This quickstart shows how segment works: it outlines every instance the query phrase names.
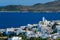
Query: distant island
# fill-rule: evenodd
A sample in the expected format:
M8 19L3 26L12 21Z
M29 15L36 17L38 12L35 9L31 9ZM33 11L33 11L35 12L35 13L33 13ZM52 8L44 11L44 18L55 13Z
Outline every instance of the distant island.
M20 11L18 12L23 11L30 12L28 11L35 12L40 11L38 12L42 11L40 12L60 12L60 1L51 1L53 2L44 3L46 4L38 3L31 6L18 5L12 5L4 6L0 6L0 10L1 12L6 11Z

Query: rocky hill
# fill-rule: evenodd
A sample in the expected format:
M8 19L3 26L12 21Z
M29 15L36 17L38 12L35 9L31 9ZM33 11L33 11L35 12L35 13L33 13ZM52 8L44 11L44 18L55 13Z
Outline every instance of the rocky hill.
M45 11L49 12L50 10L50 12L55 11L59 11L60 13L60 1L52 1L54 2L50 2L43 4L39 3L31 6L27 6L19 5L14 5L2 6L0 7L0 11L34 11L32 12L39 11L44 11L45 13Z

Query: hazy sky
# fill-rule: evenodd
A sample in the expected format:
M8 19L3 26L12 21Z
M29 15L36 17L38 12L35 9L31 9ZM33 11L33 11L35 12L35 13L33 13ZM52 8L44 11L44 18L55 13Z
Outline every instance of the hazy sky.
M0 6L11 5L21 5L19 4L24 5L32 5L38 3L44 3L52 1L55 1L53 0L0 0Z

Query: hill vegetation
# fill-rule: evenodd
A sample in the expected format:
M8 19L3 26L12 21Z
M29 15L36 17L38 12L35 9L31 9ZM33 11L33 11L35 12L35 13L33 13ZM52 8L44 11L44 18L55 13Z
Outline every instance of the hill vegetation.
M4 6L0 6L0 11L31 11L36 12L37 11L41 11L46 12L44 11L51 12L55 12L59 11L60 13L60 0L58 1L54 1L43 4L39 3L31 6L27 6L19 5L12 5Z

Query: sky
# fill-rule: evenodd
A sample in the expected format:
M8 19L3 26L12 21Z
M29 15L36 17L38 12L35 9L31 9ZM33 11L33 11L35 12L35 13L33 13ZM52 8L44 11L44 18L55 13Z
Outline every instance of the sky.
M32 5L38 3L44 3L53 1L55 0L0 0L0 6L12 5L29 5L27 6Z

